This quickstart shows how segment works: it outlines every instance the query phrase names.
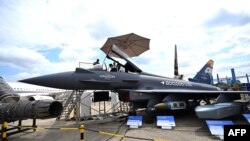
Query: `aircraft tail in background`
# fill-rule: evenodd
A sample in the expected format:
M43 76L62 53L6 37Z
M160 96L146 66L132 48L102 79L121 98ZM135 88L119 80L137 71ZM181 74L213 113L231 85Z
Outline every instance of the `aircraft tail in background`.
M213 60L209 60L203 67L194 77L195 78L189 78L189 81L194 82L202 83L206 84L210 84L213 85L213 78L212 73L214 61Z
M237 91L235 90L239 90L239 85L236 79L236 77L235 73L234 68L231 68L231 71L232 77L230 85L232 90Z
M183 74L179 75L178 68L178 63L177 50L177 45L175 45L175 49L174 62L174 78L177 79L183 80L183 75L181 75Z
M6 82L0 75L0 102L6 103L15 102L19 101L20 97Z
M178 62L177 57L178 59L177 54L177 47L175 44L175 50L174 63L174 75L177 76L179 75L178 70Z

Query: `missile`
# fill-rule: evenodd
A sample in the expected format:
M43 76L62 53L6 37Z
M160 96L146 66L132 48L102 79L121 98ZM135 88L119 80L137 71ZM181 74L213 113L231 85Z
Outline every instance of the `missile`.
M195 109L196 115L201 119L221 119L223 118L232 116L240 114L243 112L243 105L240 103L235 103L231 102L233 103L220 103L216 104L206 105L197 106Z
M57 101L19 101L21 102L11 103L1 103L0 106L0 120L1 122L6 121L8 122L18 120L22 120L31 118L44 119L50 118L54 118L58 116L62 113L63 109L63 107L61 103Z
M184 101L168 101L170 102L160 103L156 104L154 107L155 109L162 110L175 110L186 109L187 107L186 102Z
M167 103L159 103L155 105L154 108L160 110L164 110L169 109Z

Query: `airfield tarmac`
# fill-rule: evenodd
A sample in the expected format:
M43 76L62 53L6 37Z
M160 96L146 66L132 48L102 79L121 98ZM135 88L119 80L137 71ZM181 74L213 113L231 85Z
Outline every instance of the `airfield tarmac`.
M83 121L80 123L84 123L86 129L84 133L84 140L87 141L141 141L159 139L163 139L169 141L214 141L219 139L211 135L209 130L204 120L198 119L193 112L185 111L181 111L174 113L170 113L175 116L176 127L171 130L163 130L156 126L156 122L148 124L143 122L143 126L138 129L129 129L126 124L126 120L119 120L116 118L110 118L110 117L99 120L93 120ZM8 137L8 141L56 141L80 141L80 134L79 130L62 131L54 129L49 129L45 130L41 130L36 132L32 132L32 130L21 133ZM47 120L37 120L38 127L78 127L75 121L66 121L62 120L58 121L54 119L49 119ZM232 117L231 120L236 124L248 124L246 120L242 116ZM106 132L115 133L122 135L128 136L129 138L125 138L118 137L114 136L100 134L95 131L102 131ZM28 120L23 122L26 126L29 123L31 126L32 120ZM139 138L145 138L143 139L137 139ZM130 138L131 137L136 137L134 138Z

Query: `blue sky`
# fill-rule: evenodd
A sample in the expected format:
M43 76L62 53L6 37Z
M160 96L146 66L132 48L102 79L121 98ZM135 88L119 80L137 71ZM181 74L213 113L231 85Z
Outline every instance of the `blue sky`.
M151 39L150 44L150 50L135 59L136 61L144 71L171 77L173 76L174 49L174 45L177 44L178 48L179 72L185 76L185 78L194 76L199 69L211 58L215 61L213 74L215 78L217 73L222 77L231 76L230 69L234 66L236 75L240 76L250 72L250 11L249 7L250 3L248 0L203 0L205 1L195 0L184 1L178 0L173 1L167 0L149 1L141 0L109 0L101 1L93 0L89 1L85 0L27 0L23 1L19 0L0 0L0 75L4 77L7 81L15 81L31 77L58 72L73 70L78 66L78 62L92 62L99 58L104 59L104 55L100 48L104 43L108 37L116 36L126 34L132 32Z

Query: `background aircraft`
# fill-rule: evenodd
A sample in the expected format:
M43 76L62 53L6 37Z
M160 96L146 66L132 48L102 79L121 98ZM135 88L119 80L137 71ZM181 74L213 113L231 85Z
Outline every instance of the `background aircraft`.
M17 94L19 94L22 100L27 100L31 101L38 100L54 100L54 97L57 95L61 94L66 90L60 89L58 89L46 87L40 86L29 84L22 83L18 82L7 82L13 89Z
M231 70L231 72L232 76L230 77L223 78L219 78L219 76L217 73L217 83L215 85L219 87L224 90L230 90L234 91L241 90L250 90L250 85L248 75L247 73L246 76L239 76L236 78L235 72L233 67ZM242 83L239 79L243 80L242 79L242 78L246 78L246 83Z
M232 116L244 112L243 110L246 105L246 103L235 104L234 100L240 99L240 93L250 93L247 91L223 91L219 88L211 85L174 79L144 72L129 58L127 54L121 51L117 46L113 45L111 48L110 52L121 59L125 60L125 63L121 63L115 58L107 54L107 58L113 61L117 64L118 68L114 71L107 71L107 68L98 68L88 69L78 68L74 71L58 73L21 80L21 82L57 88L63 89L84 90L112 90L118 92L120 101L128 101L132 103L134 110L140 108L147 108L148 112L154 111L156 108L160 108L174 110L187 109L196 105L196 114L201 118L210 118L217 119ZM217 103L212 105L209 100L217 97ZM206 100L207 105L199 105L200 100ZM124 73L119 71L121 67L125 69ZM207 72L207 69L203 70Z

